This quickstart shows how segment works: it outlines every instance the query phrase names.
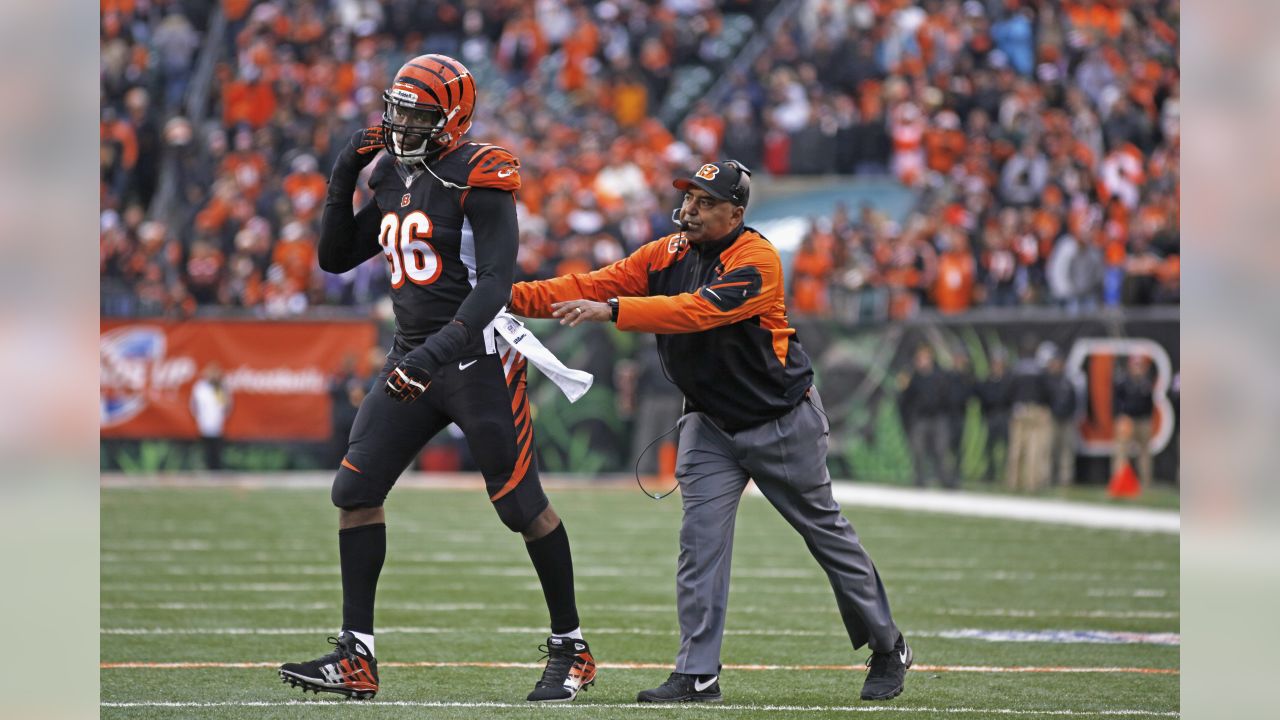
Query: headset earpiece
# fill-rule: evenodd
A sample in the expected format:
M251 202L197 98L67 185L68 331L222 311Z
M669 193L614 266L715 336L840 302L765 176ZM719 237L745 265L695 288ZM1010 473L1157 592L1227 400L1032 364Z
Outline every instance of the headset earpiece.
M738 161L730 160L725 162L725 166L732 167L737 173L737 178L733 186L730 191L730 199L736 205L745 207L750 194L750 182L751 170Z

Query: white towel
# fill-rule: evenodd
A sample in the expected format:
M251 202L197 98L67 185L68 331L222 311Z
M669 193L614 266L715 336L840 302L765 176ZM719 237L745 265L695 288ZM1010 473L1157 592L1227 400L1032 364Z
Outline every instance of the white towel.
M526 328L521 321L504 309L494 319L493 326L500 337L498 350L499 354L506 353L503 344L515 351L513 356L507 359L507 363L515 363L515 354L522 355L540 371L561 389L571 402L575 402L587 392L593 383L593 376L589 373L567 367Z

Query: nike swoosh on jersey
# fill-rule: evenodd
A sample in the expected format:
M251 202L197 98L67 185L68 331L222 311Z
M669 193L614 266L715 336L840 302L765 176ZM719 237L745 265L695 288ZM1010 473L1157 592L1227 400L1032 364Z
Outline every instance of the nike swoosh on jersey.
M477 360L473 360L465 363L460 362L458 367L460 371L466 370L469 367L479 361Z

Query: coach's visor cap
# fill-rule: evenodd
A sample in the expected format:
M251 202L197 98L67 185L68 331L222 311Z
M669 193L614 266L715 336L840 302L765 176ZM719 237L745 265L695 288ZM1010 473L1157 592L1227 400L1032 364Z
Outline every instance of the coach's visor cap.
M749 200L750 188L750 170L742 163L732 160L724 160L719 162L705 164L690 177L676 179L673 183L674 188L684 191L696 186L719 200L728 201L738 206L746 206Z

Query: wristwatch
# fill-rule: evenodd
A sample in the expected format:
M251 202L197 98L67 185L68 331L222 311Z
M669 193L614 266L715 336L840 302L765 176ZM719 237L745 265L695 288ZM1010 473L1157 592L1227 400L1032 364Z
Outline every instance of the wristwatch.
M611 314L611 321L616 323L619 315L620 303L618 298L614 297L607 300L608 305L610 306Z

